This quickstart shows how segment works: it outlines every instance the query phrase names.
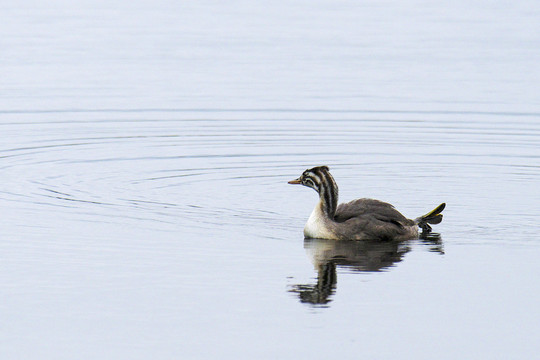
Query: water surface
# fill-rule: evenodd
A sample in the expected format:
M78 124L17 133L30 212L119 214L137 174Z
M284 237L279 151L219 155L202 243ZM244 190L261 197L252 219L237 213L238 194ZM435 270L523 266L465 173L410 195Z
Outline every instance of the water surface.
M430 4L411 1L397 3L305 2L262 4L243 3L233 8L215 1L194 4L61 2L43 4L27 1L2 6L0 105L0 274L2 318L0 352L3 358L47 359L246 358L474 358L532 359L538 351L540 285L538 281L540 248L538 229L540 164L539 9L535 2ZM328 164L339 186L341 201L367 196L390 202L411 219L446 201L443 222L434 229L441 236L395 244L333 242L303 239L302 228L318 198L311 189L286 185L308 167Z

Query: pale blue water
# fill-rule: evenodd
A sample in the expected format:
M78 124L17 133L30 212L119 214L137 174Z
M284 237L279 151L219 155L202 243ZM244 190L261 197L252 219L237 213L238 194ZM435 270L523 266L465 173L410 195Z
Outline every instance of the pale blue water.
M431 359L481 358L532 359L538 352L540 284L540 239L538 233L540 162L540 6L532 1L499 3L375 2L368 3L317 1L224 4L220 2L24 2L0 5L0 295L0 357L7 359L215 359L258 358ZM302 229L317 199L314 191L286 184L310 166L328 164L340 188L341 201L367 196L391 202L408 217L416 217L445 201L444 221L434 229L442 239L409 241L400 245L303 241Z

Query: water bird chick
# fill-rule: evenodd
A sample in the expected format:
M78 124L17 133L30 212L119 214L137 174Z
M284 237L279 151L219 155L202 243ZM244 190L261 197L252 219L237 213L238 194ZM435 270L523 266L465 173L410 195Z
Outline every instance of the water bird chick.
M443 217L441 213L447 204L442 203L432 211L413 220L407 218L394 208L392 204L373 199L362 198L338 205L338 187L327 166L318 166L304 171L300 177L287 183L292 184L300 184L311 188L319 193L319 201L310 216L304 228L304 234L306 238L314 238L338 240L407 240L417 238L419 234L418 228L422 229L424 235L432 230L430 224L439 224Z

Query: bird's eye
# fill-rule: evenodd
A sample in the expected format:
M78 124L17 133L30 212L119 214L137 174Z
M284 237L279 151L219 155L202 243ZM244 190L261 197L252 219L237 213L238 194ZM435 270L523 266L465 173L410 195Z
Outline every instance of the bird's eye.
M312 187L314 185L311 179L307 179L306 178L305 183L307 186L311 186Z

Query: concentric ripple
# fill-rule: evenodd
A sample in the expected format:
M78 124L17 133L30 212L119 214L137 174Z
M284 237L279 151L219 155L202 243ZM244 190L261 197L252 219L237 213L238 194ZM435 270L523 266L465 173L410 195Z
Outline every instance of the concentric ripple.
M400 208L412 218L440 201L450 202L449 210L472 212L452 221L472 227L466 219L472 217L483 224L490 223L478 209L488 203L502 207L506 197L497 197L492 190L503 185L507 192L533 191L539 168L537 148L540 130L534 114L516 114L392 112L271 110L260 111L250 110L224 111L171 110L121 111L92 111L4 112L1 128L6 140L0 150L0 168L4 178L0 193L5 208L26 213L23 222L20 216L11 220L28 228L28 216L42 228L55 227L54 217L61 217L73 222L104 222L150 229L190 232L194 229L209 228L226 231L241 230L273 237L282 229L300 228L315 200L314 195L301 189L285 186L286 180L297 175L306 167L319 164L330 164L341 187L343 200L362 196L401 200ZM460 174L485 179L483 187L468 186L457 181ZM426 185L424 177L439 177L440 181ZM417 174L396 182L403 173ZM514 213L511 209L500 209L510 216ZM525 216L520 219L528 224L533 220ZM490 130L485 130L485 121L491 121Z

